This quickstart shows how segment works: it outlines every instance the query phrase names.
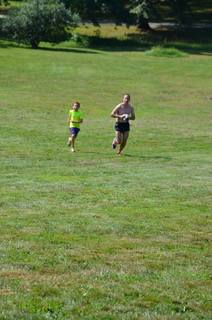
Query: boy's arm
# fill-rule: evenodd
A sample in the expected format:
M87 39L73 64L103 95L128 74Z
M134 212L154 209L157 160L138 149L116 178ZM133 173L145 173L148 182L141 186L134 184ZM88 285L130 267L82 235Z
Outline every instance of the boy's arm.
M70 115L69 114L68 119L67 121L69 126L71 119Z
M81 112L80 117L79 123L82 123L83 121L84 115L85 114Z
M68 124L69 126L71 121L72 115L72 114L71 110L69 110L68 117Z

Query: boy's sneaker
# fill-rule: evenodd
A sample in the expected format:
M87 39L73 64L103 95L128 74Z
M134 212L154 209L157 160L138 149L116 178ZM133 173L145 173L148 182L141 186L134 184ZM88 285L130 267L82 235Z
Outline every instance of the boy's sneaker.
M72 146L71 151L71 152L75 152L75 150Z

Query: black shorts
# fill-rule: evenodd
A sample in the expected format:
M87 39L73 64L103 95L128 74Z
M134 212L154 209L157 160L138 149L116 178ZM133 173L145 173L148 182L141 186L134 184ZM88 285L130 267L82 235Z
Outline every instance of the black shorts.
M126 132L130 131L130 127L129 122L125 122L121 123L122 122L116 122L115 126L115 130L124 133L122 132Z

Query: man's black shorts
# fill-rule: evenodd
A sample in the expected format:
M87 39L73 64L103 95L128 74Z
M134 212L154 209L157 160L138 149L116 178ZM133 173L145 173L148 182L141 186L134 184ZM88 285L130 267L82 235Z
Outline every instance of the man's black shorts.
M122 132L126 132L130 131L130 127L129 122L123 122L125 123L117 122L115 125L115 130L124 133Z

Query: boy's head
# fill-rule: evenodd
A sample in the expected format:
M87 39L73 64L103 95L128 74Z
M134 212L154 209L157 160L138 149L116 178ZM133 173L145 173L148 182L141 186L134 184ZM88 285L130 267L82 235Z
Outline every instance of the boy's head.
M75 101L72 105L73 110L77 111L80 107L80 103L76 101L76 103Z

